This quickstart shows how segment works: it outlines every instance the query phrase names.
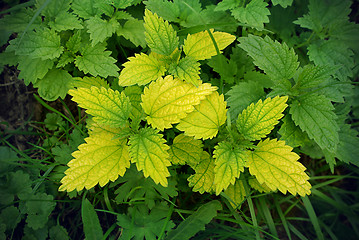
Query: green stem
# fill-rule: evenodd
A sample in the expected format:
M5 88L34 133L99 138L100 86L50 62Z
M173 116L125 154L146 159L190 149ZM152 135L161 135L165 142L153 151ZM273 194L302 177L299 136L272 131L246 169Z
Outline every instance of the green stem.
M248 205L250 210L251 218L252 218L253 226L255 230L256 239L259 240L261 239L258 227L258 223L257 221L254 207L253 202L251 198L249 188L244 178L243 181L243 186L244 186L247 198Z

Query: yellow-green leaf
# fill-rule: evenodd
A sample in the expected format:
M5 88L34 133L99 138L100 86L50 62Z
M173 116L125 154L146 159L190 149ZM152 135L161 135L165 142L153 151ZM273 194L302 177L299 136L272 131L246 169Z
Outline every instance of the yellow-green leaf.
M169 70L169 72L173 75L178 78L194 85L197 86L200 84L200 75L199 77L200 69L200 63L195 60L194 58L188 56L186 57L181 59L178 63L174 64L172 64Z
M259 142L256 149L249 154L247 165L251 174L254 175L260 184L264 183L273 191L277 189L285 194L288 191L294 195L298 194L302 196L311 194L311 186L308 181L309 177L305 172L305 167L298 161L299 157L296 153L292 152L292 147L285 145L285 141L277 141L277 139L270 140L266 139Z
M150 11L145 8L145 15L144 19L145 23L144 25L145 29L145 38L147 43L151 50L159 54L169 55L177 48L179 43L178 40L177 33L169 23Z
M103 87L99 88L95 87L87 88L70 89L69 94L73 96L72 100L78 103L79 106L87 109L86 112L91 115L94 116L94 120L101 124L110 125L114 127L120 127L126 125L131 111L131 104L129 98L122 92L114 91L111 89L107 89Z
M202 100L200 104L195 107L194 111L189 114L184 118L180 122L177 127L180 130L185 132L185 135L192 136L197 139L203 138L204 139L212 138L217 135L219 127L225 123L226 119L226 114L227 110L223 95L219 95L217 91L206 97L206 99Z
M148 55L155 58L159 61L160 65L165 67L167 69L169 68L171 64L177 64L181 56L181 53L177 47L170 55L167 55L159 54L155 52L152 52Z
M98 77L88 77L86 76L82 78L78 77L74 77L71 85L72 85L73 88L88 88L95 87L99 88L103 87L105 88L109 88L109 86L107 82L102 78Z
M139 123L140 121L145 119L145 114L141 106L141 100L142 88L138 86L130 86L125 88L124 92L129 98L132 106L132 110L130 114L130 119L131 117L132 121L136 121Z
M142 106L145 113L148 114L147 118L147 122L155 128L162 130L166 128L171 128L173 124L177 123L189 113L194 110L194 106L200 104L200 101L217 89L208 83L201 84L198 88L191 84L187 83L177 78L173 78L172 76L166 76L164 79L160 78L156 81L151 83L148 87L146 87L142 96Z
M214 44L208 32L207 31L203 31L193 34L189 34L184 42L183 50L187 56L190 56L197 60L203 60L211 58L213 56L218 55ZM225 48L233 42L236 38L235 36L224 32L215 32L212 28L210 31L218 47L219 51L223 50Z
M127 62L123 64L124 68L121 72L119 78L119 86L129 86L137 84L140 85L145 85L152 81L153 81L160 77L164 74L166 70L164 66L154 57L150 55L150 56L143 53L139 54L135 54L135 57L129 57Z
M245 109L242 112L238 117L237 124L237 128L240 133L246 138L251 141L260 139L266 136L274 127L278 122L279 119L283 117L282 111L283 112L287 106L286 102L288 98L287 96L280 97L276 96L274 99L268 98L263 102L260 100L255 104L253 103Z
M137 168L140 172L142 169L145 177L150 176L157 185L159 182L162 186L167 187L168 183L167 178L170 174L167 167L171 165L168 152L169 146L164 143L167 142L163 139L163 135L158 133L158 131L151 128L143 128L136 134L131 136L129 141L131 161L132 163L136 163Z
M217 196L221 191L226 189L230 184L234 184L235 180L240 177L240 172L243 172L245 163L246 156L245 151L236 147L233 147L230 143L226 142L220 142L215 148L214 152L213 152L215 160L215 176L214 183Z
M234 184L229 185L229 186L224 192L225 196L229 201L233 208L238 208L240 204L244 201L246 194L244 186L242 180L237 179Z
M213 188L214 176L214 161L211 157L207 152L203 151L200 161L197 166L194 167L195 173L196 174L192 175L188 178L190 188L191 187L193 187L194 192L198 191L202 194L205 192L212 192Z
M191 166L195 166L199 163L201 156L203 152L203 145L201 141L200 140L196 140L192 137L185 136L184 134L180 134L175 137L171 146L170 151L170 159L173 165L174 164L180 164L182 165L187 164Z
M130 160L128 152L128 148L125 140L113 139L115 135L107 131L100 131L84 140L87 142L79 146L79 150L72 154L74 158L68 164L69 168L65 172L66 176L61 181L62 184L59 189L61 191L66 191L70 192L74 190L80 191L84 188L89 189L99 183L102 187L110 181L115 181L119 175L123 176L130 164Z

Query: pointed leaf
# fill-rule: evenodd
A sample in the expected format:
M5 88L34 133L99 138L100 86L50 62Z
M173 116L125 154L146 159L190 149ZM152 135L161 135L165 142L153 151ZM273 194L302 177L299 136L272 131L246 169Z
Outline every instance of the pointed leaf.
M253 0L244 7L237 7L231 10L232 15L236 18L239 22L247 24L251 27L253 27L259 30L263 29L264 27L264 23L268 23L269 21L268 15L270 15L269 9L265 8L269 5L263 0Z
M196 60L203 60L211 58L213 56L218 55L214 44L208 32L207 31L203 31L195 34L189 34L184 42L183 50L187 56L190 56ZM210 31L218 47L219 51L221 51L233 42L236 38L235 36L224 32L215 32L212 28Z
M192 175L188 178L189 186L192 187L194 192L198 191L202 194L205 192L211 193L213 189L213 184L215 175L214 172L214 167L215 167L213 158L206 152L203 152L199 163L194 167L195 173L196 174Z
M107 89L109 88L107 81L99 77L90 77L84 76L83 78L77 77L73 78L72 85L73 88L88 88L95 87L99 88L103 87Z
M243 172L245 164L246 156L244 150L234 147L228 142L220 142L215 148L214 152L213 152L215 160L215 170L214 168L215 176L214 183L217 196L222 190L228 189L226 188L231 184L233 185L236 179L239 178L240 172Z
M298 57L295 53L293 48L289 48L285 43L279 43L278 41L274 41L269 37L262 38L254 35L250 35L247 37L241 37L239 40L241 44L239 46L247 52L254 60L254 64L261 69L273 79L271 80L280 81L287 80L293 77L299 65Z
M106 20L101 19L100 17L96 15L95 17L91 17L90 19L85 22L87 26L88 30L87 31L90 35L91 42L92 46L94 46L98 43L99 43L103 42L106 38L111 37L113 33L115 33L118 28L120 27L120 23L114 18L109 19L108 21Z
M63 51L63 47L61 45L61 39L59 34L55 32L55 30L47 28L42 28L35 31L31 31L25 34L21 42L19 37L13 40L16 46L15 51L17 55L27 55L33 58L41 58L42 60L58 58Z
M113 76L117 77L119 69L116 65L116 60L110 56L111 52L105 50L107 49L103 46L99 44L93 47L88 47L81 51L81 55L76 57L75 62L76 67L80 70L84 72L85 74L89 73L94 76L100 76L106 78L109 76Z
M79 88L75 90L73 89L69 91L69 94L73 96L73 101L77 102L81 108L87 108L86 112L94 116L94 120L100 123L114 127L119 127L123 126L127 123L131 110L131 106L129 98L122 92L114 91L111 89L107 89L103 87L99 88L95 87L89 88Z
M100 224L99 219L93 205L90 203L88 199L84 198L82 202L81 210L81 214L83 225L85 235L86 239L90 240L101 239L103 238L103 232Z
M281 127L278 131L278 134L282 135L280 139L285 141L288 146L295 147L302 146L309 141L310 141L306 133L305 133L297 126L295 124L290 115L288 114L282 119L283 123Z
M217 89L208 83L201 84L198 88L177 78L174 79L171 75L164 78L160 78L156 81L151 83L148 87L146 87L142 96L142 106L145 113L149 115L146 119L149 124L158 129L163 130L166 128L171 128L173 124L177 123L189 113L194 110L194 106L200 104L200 101Z
M199 77L200 69L200 63L198 62L194 59L191 57L187 56L183 58L176 64L171 65L169 72L176 77L187 82L192 84L196 86L198 86L200 82L200 75Z
M229 111L231 115L231 119L233 120L237 119L239 114L253 102L257 102L260 98L264 96L264 88L258 83L251 81L249 82L241 82L236 85L233 86L227 93L228 97L227 102L229 107Z
M99 183L102 187L110 181L115 181L119 175L123 176L126 170L130 165L130 160L126 140L114 139L115 134L107 131L99 131L95 134L93 134L89 137L85 139L86 143L79 146L79 150L72 154L75 159L71 160L68 164L69 168L65 172L66 176L61 181L62 185L60 186L59 191L66 191L70 192L74 190L80 191L84 188L89 189Z
M145 32L144 24L143 20L133 19L129 19L123 26L118 29L117 34L131 41L136 47L140 46L145 49L146 45L145 36L144 32Z
M49 23L49 26L51 26L51 28L57 31L63 31L77 29L83 29L83 25L81 20L74 14L66 11L62 13L57 16L56 17L54 21Z
M217 135L220 126L224 124L226 120L226 114L227 110L223 95L219 95L217 91L206 97L206 99L202 100L200 104L195 107L194 111L189 114L184 118L180 122L177 126L178 129L185 132L185 135L192 136L196 139L200 139L201 138L205 139L212 138Z
M358 160L359 152L359 142L358 133L355 129L351 129L349 124L346 124L340 128L339 135L339 142L336 157L340 160L346 163L351 163L357 166L359 166L359 158Z
M175 137L171 146L170 151L170 161L174 164L180 164L182 165L187 164L191 166L196 166L199 162L200 159L203 152L203 145L201 141L200 140L196 140L192 137L185 136L184 134L180 134Z
M28 56L24 56L19 59L18 71L19 69L20 71L18 78L19 76L19 79L24 79L24 84L28 85L31 83L36 83L37 80L43 78L53 66L54 64L53 60L42 60L39 58L33 59Z
M295 87L302 89L306 89L316 87L325 82L339 69L332 66L322 66L306 65L304 68L299 70L298 76L294 78L296 82L296 86Z
M260 100L255 104L253 103L242 112L238 117L237 124L237 128L240 133L246 138L251 141L260 139L264 137L271 132L271 131L278 122L279 119L283 117L282 111L283 112L287 106L286 102L288 98L287 96L280 97L278 96L272 99L270 98L265 99L265 101Z
M179 43L178 40L177 33L169 23L151 12L145 8L145 15L144 19L145 23L144 25L145 29L145 35L146 41L151 50L159 54L169 55L177 48Z
M265 140L259 142L256 149L250 153L247 163L250 173L255 176L260 184L265 183L272 191L278 189L284 194L288 191L294 195L299 194L300 196L309 195L310 193L311 186L307 179L309 179L308 175L304 172L306 168L298 161L299 157L296 153L292 152L292 147L285 145L285 141L281 141L265 139Z
M239 206L245 199L246 194L244 186L242 180L237 179L234 184L229 185L229 186L224 192L225 196L229 201L233 208L238 208Z
M328 149L329 151L336 152L337 144L339 143L338 126L335 120L337 115L333 112L334 108L331 102L325 96L312 94L305 97L299 98L293 101L291 105L290 112L295 123L297 125L312 139L323 149Z
M159 132L151 128L143 128L136 134L131 136L129 141L130 149L131 162L136 164L137 168L140 172L142 169L145 177L150 176L157 185L159 183L166 188L168 184L167 179L170 175L167 167L171 165L170 161L168 160L169 156L168 151L169 147L165 143L166 141L161 137L164 135L157 133Z
M141 85L145 85L152 81L153 81L160 77L165 73L166 69L157 59L150 55L150 56L143 53L141 54L135 54L135 57L129 57L128 59L129 61L123 64L124 68L121 72L119 79L119 86L128 86L136 84Z

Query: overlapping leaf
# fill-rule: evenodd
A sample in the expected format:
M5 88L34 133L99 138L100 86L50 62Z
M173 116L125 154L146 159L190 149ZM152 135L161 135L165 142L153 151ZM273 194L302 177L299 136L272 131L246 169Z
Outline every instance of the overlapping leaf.
M173 75L178 78L194 85L197 86L200 84L200 75L199 77L200 69L200 63L191 57L187 56L187 57L183 58L176 64L171 65L169 72Z
M310 193L311 186L308 181L309 177L305 172L305 167L298 161L299 157L296 153L292 152L292 148L286 145L284 141L280 141L267 139L259 142L256 149L249 154L247 165L251 174L254 175L260 184L264 183L272 190L278 189L284 194L288 191L294 195L298 194L302 196L309 195Z
M226 120L226 114L227 110L223 95L219 95L217 91L206 97L199 105L195 106L194 110L184 118L183 118L177 126L178 129L185 132L185 135L192 136L197 139L203 138L204 139L212 138L217 135L220 126L224 124Z
M177 78L173 78L172 76L166 76L164 79L160 78L146 87L142 96L142 106L145 113L149 115L146 119L148 123L154 127L162 130L166 128L171 128L173 123L177 123L189 113L194 110L194 106L199 104L202 99L203 99L217 89L216 88L207 83L201 84L198 88Z
M201 158L201 156L203 152L203 145L201 141L200 140L196 140L192 137L185 136L184 134L180 134L175 137L172 144L169 152L170 154L170 161L174 164L180 164L182 165L187 164L191 166L196 166L199 162Z
M81 55L77 56L75 60L75 64L79 70L83 71L85 74L89 73L93 76L100 76L105 78L109 76L118 76L119 69L116 65L116 60L110 56L111 52L106 50L105 46L98 44L95 46L82 49Z
M226 142L220 142L215 148L214 152L213 152L215 160L215 170L214 168L215 176L214 180L215 190L217 195L223 190L227 189L228 186L235 183L236 178L239 178L240 173L244 170L246 155L244 151L236 147L233 147L230 143Z
M266 36L263 38L254 35L250 35L247 37L241 37L239 40L241 44L239 46L247 52L254 60L254 64L256 65L272 78L272 80L281 81L289 79L293 77L299 65L298 57L295 53L293 48L290 49L285 43L280 43L277 41L273 41L270 37Z
M215 189L213 189L214 175L215 177L214 170L214 160L207 152L203 152L200 161L197 166L194 167L195 173L196 174L192 175L188 178L190 188L191 187L193 187L193 192L197 191L201 193L202 194L205 192L210 192Z
M325 96L312 94L301 98L296 99L291 105L290 112L295 123L297 125L312 139L323 149L327 149L333 152L335 151L339 142L338 130L338 126L335 120L337 115L333 112L334 108L331 102Z
M106 125L110 125L114 127L120 127L126 125L129 116L131 111L131 104L129 98L122 92L114 91L111 89L107 89L103 87L99 88L95 87L89 88L79 88L75 90L70 90L69 94L73 96L73 100L78 103L80 107L88 109L85 112L94 116L94 120L98 122Z
M309 141L307 134L302 131L298 126L296 126L290 115L287 115L282 119L283 123L281 127L278 131L278 134L282 135L280 139L285 141L288 146L295 147L302 146Z
M135 57L129 57L127 62L123 64L124 68L121 72L119 79L119 86L128 86L136 84L141 85L145 85L154 80L160 77L164 74L166 70L164 66L160 64L160 62L155 58L153 56L142 53L143 54L135 54Z
M170 164L168 151L169 147L164 143L166 142L159 133L155 130L151 128L141 128L138 133L131 136L129 141L130 149L131 163L136 163L137 168L140 172L142 169L145 177L150 176L156 184L160 183L162 186L166 187L168 184L167 178L170 174L167 168Z
M266 193L271 192L273 191L264 183L260 184L256 178L250 178L248 181L249 185L253 188L261 193L266 192Z
M227 197L232 207L235 208L239 207L239 206L244 200L246 195L245 188L244 188L242 180L236 180L234 184L229 185L229 187L224 191L226 199Z
M237 7L232 9L231 12L232 14L239 22L247 24L251 27L253 27L260 30L264 28L264 23L268 23L269 21L268 15L270 15L270 11L266 8L268 4L263 0L252 0L252 1L248 3L245 7Z
M283 112L287 106L286 102L288 98L287 96L280 97L278 96L272 99L268 97L264 102L260 100L255 104L253 103L242 112L238 117L237 124L237 128L242 135L246 138L250 140L258 140L266 136L274 127L278 122L279 119L283 117L282 111Z
M191 57L197 60L203 60L211 58L213 56L217 55L217 52L214 43L212 39L207 31L203 31L195 34L189 34L184 42L183 49L186 55ZM212 28L210 31L215 41L219 51L221 51L234 41L236 38L235 36L224 32L215 32Z
M144 25L145 29L145 38L147 43L151 50L159 54L169 55L177 48L179 44L177 34L171 25L166 21L159 17L155 14L146 9L145 10L145 15L144 19L145 23Z
M115 134L105 131L96 131L98 132L85 139L86 143L79 146L79 150L73 153L73 157L75 158L68 163L69 169L65 171L66 176L61 181L62 184L59 189L61 191L66 191L70 192L74 190L80 191L84 188L89 189L99 183L101 187L109 182L117 179L119 175L123 176L126 170L130 165L130 159L127 146L125 140L114 139Z
M99 16L95 16L86 21L87 28L88 28L87 32L90 33L90 37L92 46L94 46L98 43L99 43L103 42L106 38L110 37L114 33L115 33L120 26L119 22L114 18L109 19L108 21L106 20L101 19Z

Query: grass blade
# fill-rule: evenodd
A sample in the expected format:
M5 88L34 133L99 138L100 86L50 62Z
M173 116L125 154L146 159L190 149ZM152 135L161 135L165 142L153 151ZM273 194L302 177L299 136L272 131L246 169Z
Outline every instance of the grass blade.
M83 226L84 232L87 240L95 240L102 239L103 237L103 232L96 212L92 204L85 198L84 198L82 202L82 206L81 211Z
M324 237L320 227L318 219L316 214L310 201L308 196L304 197L301 197L312 224L313 224L314 229L319 240L324 240Z

